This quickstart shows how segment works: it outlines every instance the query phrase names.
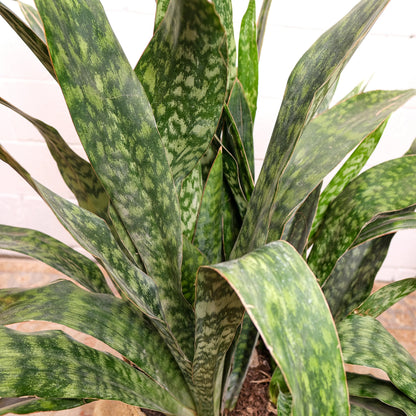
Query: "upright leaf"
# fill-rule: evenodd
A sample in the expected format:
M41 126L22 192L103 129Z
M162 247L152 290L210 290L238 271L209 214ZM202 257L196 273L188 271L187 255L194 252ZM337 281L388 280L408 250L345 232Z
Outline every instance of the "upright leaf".
M281 108L275 126L263 166L249 205L238 240L234 249L233 257L236 257L266 243L269 225L274 208L280 178L307 123L313 115L326 95L338 78L340 73L379 15L387 4L389 0L362 0L356 7L339 22L320 37L316 43L308 50L295 67L290 76Z
M347 415L349 410L346 381L336 330L327 305L314 276L300 255L287 242L279 241L267 245L252 252L239 259L213 266L211 268L225 278L235 290L260 333L272 356L281 369L292 395L294 414L328 414Z
M63 0L52 3L46 0L36 0L37 5L44 24L49 48L59 81L74 123L90 161L134 243L147 271L156 281L164 299L170 299L164 306L167 319L171 325L177 325L178 321L172 305L182 301L180 274L180 266L182 258L182 243L181 222L176 190L163 144L158 133L152 110L143 88L133 71L116 38L98 0L74 3L69 0Z
M46 40L42 23L41 19L37 10L32 6L21 1L17 0L20 8L25 18L29 25L39 38L46 43Z
M276 195L276 201L271 226L274 241L279 239L283 228L294 209L355 146L367 137L370 133L378 128L391 113L403 104L416 93L416 89L407 91L374 91L358 95L340 103L317 117L308 124L294 150L293 154L280 179L280 185Z
M256 5L255 0L250 0L248 6L247 10L243 17L240 30L238 57L238 78L242 85L245 93L250 110L252 120L254 121L257 107L258 83L258 59L256 18Z
M358 175L373 152L377 145L382 135L387 124L387 119L373 132L367 136L338 171L323 191L319 199L319 204L311 232L311 239L315 234L326 211L329 205L348 183Z
M166 11L169 5L170 1L171 0L156 0L156 10L154 28L154 33L157 30L166 13Z
M325 281L333 269L337 261L352 245L363 227L379 214L390 211L398 211L416 204L416 184L413 180L416 173L416 156L406 156L385 162L366 171L349 184L340 195L336 198L328 209L325 218L308 259L309 264L321 283Z
M260 56L264 37L266 29L267 21L270 8L272 1L273 0L263 0L261 8L258 19L257 28L257 44L258 54L260 58Z
M205 0L171 0L163 20L135 68L135 72L142 83L153 110L175 181L178 185L186 177L205 152L215 133L220 118L227 85L227 71L226 64L227 54L225 33L213 5Z

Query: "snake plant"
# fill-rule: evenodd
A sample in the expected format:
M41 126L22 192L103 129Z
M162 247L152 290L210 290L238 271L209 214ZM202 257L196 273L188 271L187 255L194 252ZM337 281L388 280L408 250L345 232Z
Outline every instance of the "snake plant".
M0 291L0 414L72 408L97 399L116 400L169 415L209 416L225 414L235 405L259 333L276 364L270 392L280 414L321 415L416 414L416 361L374 318L416 287L411 278L369 295L394 231L415 226L416 162L413 152L360 173L381 135L389 115L414 95L415 91L355 91L336 105L328 105L342 70L385 7L389 0L362 0L344 18L323 34L301 58L290 76L259 178L254 184L253 125L256 113L259 57L270 0L264 0L257 25L255 0L250 0L242 22L238 46L234 38L231 0L158 0L153 37L134 69L130 66L98 0L35 0L37 10L27 7L28 25L0 2L1 15L58 82L88 160L73 152L56 129L31 116L1 97L1 102L39 130L78 204L66 200L38 182L1 146L0 156L37 192L90 258L37 230L0 225L0 247L30 255L56 268L71 279L28 290L12 288ZM26 333L11 329L9 324L32 320L51 321L92 336L112 348L113 355L82 344L60 330ZM380 368L388 374L389 381L347 372L344 363ZM352 152L331 183L322 190L322 180Z

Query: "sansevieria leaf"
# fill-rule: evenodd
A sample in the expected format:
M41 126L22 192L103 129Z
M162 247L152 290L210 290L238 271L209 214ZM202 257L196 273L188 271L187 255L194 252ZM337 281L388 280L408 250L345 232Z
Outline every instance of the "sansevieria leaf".
M341 71L386 5L389 0L362 0L354 9L335 25L321 36L318 40L303 56L290 75L282 105L277 118L263 166L254 191L237 241L232 256L237 257L265 243L267 236L276 198L280 178L306 125L310 120L326 95L338 78Z
M127 403L173 414L178 412L184 415L193 415L194 413L172 397L169 393L144 374L121 360L113 356L88 347L75 341L60 331L46 331L34 334L25 334L0 326L0 345L2 352L0 359L0 397L17 397L23 395L35 395L39 397L50 397L63 396L67 398L100 398L112 400L120 400Z
M219 121L227 87L227 75L226 62L227 58L226 35L213 6L206 0L171 0L162 22L136 66L135 71L143 86L152 107L172 171L175 181L178 185L188 174L205 152L215 133Z
M303 415L312 414L328 414L347 415L349 411L346 382L338 339L333 321L323 295L314 276L300 255L287 242L279 241L267 245L252 252L239 259L213 266L213 269L226 279L236 291L274 359L281 369L292 395L293 414ZM311 318L315 325L308 325ZM251 279L254 274L257 278Z

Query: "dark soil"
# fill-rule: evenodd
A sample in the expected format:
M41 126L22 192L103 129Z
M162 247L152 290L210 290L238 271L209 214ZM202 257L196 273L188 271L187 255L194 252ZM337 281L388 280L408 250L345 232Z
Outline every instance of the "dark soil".
M271 376L271 370L268 359L265 354L260 351L249 370L241 392L235 409L227 414L229 416L272 416L277 415L276 409L269 401L268 389ZM161 413L147 410L142 411L148 416L161 416Z

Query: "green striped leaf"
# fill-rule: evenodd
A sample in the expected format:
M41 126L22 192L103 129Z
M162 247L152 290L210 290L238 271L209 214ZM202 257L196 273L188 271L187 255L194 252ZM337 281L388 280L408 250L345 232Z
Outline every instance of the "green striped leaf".
M227 55L225 33L213 5L205 0L172 0L162 22L136 66L135 71L145 90L153 110L175 181L178 185L189 174L208 147L215 133L221 114L227 86L227 69L224 61Z
M201 165L199 162L188 176L182 181L179 194L179 201L181 214L182 230L184 237L189 240L192 240L195 230L198 215L198 211L203 192L203 185Z
M154 28L155 32L158 28L165 15L170 2L170 0L157 0L156 3L156 10Z
M266 29L267 21L270 8L272 1L273 0L263 0L261 9L259 15L257 25L257 44L258 54L260 58L263 41Z
M237 79L233 86L228 103L225 109L231 119L231 131L234 132L234 125L238 134L232 136L234 140L239 140L242 144L241 146L239 143L238 152L235 152L235 156L240 153L239 163L242 170L248 163L249 169L247 174L251 173L251 177L254 178L254 156L253 133L253 123L250 114L250 110L241 84Z
M236 258L266 242L271 218L276 200L276 195L280 178L307 123L315 113L348 61L388 2L388 0L362 0L356 7L339 22L320 37L317 41L303 56L290 75L286 91L270 142L266 157L248 208L239 237L236 243L232 257Z
M0 415L3 415L11 413L16 414L25 414L43 411L56 411L75 408L83 405L89 402L89 400L83 399L43 399L35 397L24 397L22 398L4 398L0 399Z
M0 290L0 322L4 325L32 320L40 320L58 323L92 336L110 346L124 356L138 368L165 389L179 401L188 407L192 407L193 403L185 382L177 365L165 344L153 325L139 312L127 302L108 295L100 295L89 293L66 281L62 281L44 287L27 290L16 290L10 289Z
M280 179L280 185L276 195L276 201L271 225L272 241L280 238L283 228L293 211L340 161L359 143L363 140L382 123L395 110L403 104L416 93L416 89L407 91L374 91L357 95L339 104L317 117L308 124L294 150L292 157Z
M393 384L388 381L375 378L371 376L351 373L347 373L348 386L350 395L357 397L372 398L379 400L384 403L396 408L400 409L405 412L407 416L416 416L416 403L410 399L393 385Z
M402 210L416 203L416 184L413 180L416 170L416 160L414 156L404 156L378 165L366 171L351 182L333 202L327 211L326 216L308 259L309 264L321 283L325 281L333 269L337 261L352 245L363 227L378 215L385 212Z
M93 292L112 293L109 288L102 273L96 264L86 257L59 241L45 234L35 230L15 227L4 225L0 225L0 248L15 251L32 257L45 263L68 276Z
M46 39L45 36L42 22L38 12L35 8L30 5L23 2L17 0L20 8L27 22L31 28L42 41L46 43Z
M47 46L41 38L7 7L2 3L0 1L0 14L4 19L16 33L20 37L39 60L54 79L56 79L56 75L53 67Z
M197 414L203 416L219 416L221 408L224 359L226 353L232 343L239 325L243 317L244 309L235 293L221 275L217 269L206 266L199 269L197 280L197 286L195 310L195 353L193 361L193 383L197 401Z
M49 48L58 78L73 121L91 163L128 231L148 272L155 278L163 292L179 291L180 285L181 233L179 209L175 189L163 146L145 93L122 50L98 0L85 3L74 3L68 0L56 1L52 6L47 0L38 0L36 3L44 24Z
M34 334L25 334L0 326L0 345L2 352L0 359L0 397L14 397L32 395L39 397L55 397L76 398L82 397L124 401L126 403L168 413L190 415L195 414L176 400L165 390L144 374L121 360L115 357L88 347L75 341L60 331L47 331Z
M193 243L207 258L209 263L221 262L222 256L222 214L221 210L222 206L223 162L222 150L220 149L215 160L212 165L210 172L206 181L198 213L197 222L193 239Z
M257 47L256 8L255 0L250 0L248 6L241 23L238 54L238 78L242 84L250 111L252 120L254 121L257 107L258 83L258 52Z
M236 291L274 359L281 369L292 395L294 414L312 414L310 413L348 415L348 401L346 381L336 330L324 297L312 273L296 250L284 241L278 241L258 249L239 259L213 266L230 284Z
M350 315L338 324L338 333L341 343L344 360L347 364L361 365L369 367L381 369L385 371L394 385L407 396L412 400L416 402L416 386L414 382L416 375L416 361L381 324L375 319L368 316Z
M407 278L384 286L371 295L354 311L361 315L369 315L373 317L377 317L403 298L416 290L416 278Z
M311 232L311 237L313 240L313 237L316 232L329 205L351 180L355 178L360 172L378 144L381 137L387 124L387 119L373 132L368 135L354 151L348 159L342 166L323 191L320 197L317 211Z
M338 261L333 271L323 285L322 288L335 321L339 321L349 314L365 300L370 294L377 274L384 261L388 251L392 237L392 235L388 235L377 239L369 241L363 244L348 250Z
M214 5L217 12L220 18L221 22L224 27L226 33L227 39L227 47L228 53L227 68L228 72L227 91L230 90L236 77L237 70L236 65L236 45L234 36L233 19L233 15L232 0L213 0Z

